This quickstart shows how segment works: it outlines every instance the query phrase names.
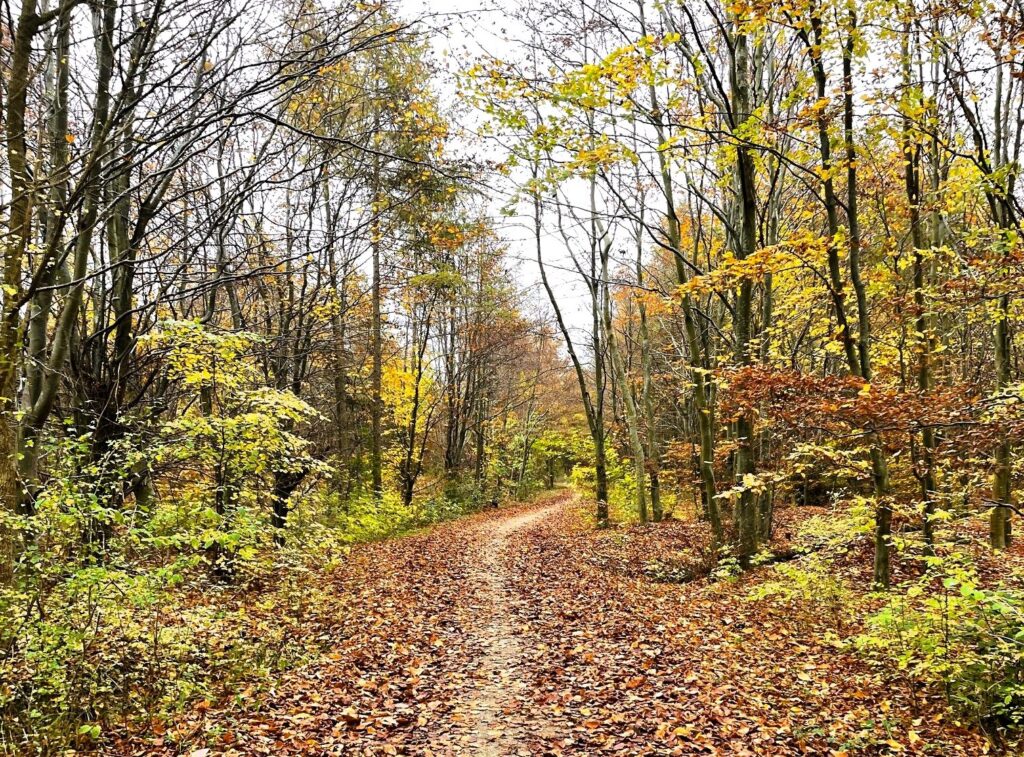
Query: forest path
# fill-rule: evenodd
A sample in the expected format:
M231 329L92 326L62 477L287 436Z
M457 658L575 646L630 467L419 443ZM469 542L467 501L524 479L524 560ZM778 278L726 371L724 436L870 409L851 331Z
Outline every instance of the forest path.
M513 591L506 553L515 549L517 536L553 515L564 504L564 500L540 508L514 514L504 519L489 521L468 535L467 548L478 556L469 573L475 587L474 598L465 606L471 616L467 625L476 629L476 642L478 667L473 677L476 684L465 689L452 705L455 718L465 713L464 727L455 729L454 740L462 753L493 757L515 753L523 746L522 717L527 709L529 691L526 684L523 626L515 622L516 610L522 610L522 598Z
M329 651L303 667L285 673L256 708L250 702L244 712L210 711L188 739L193 743L210 744L199 732L226 732L229 743L211 753L230 755L296 754L323 755L525 756L540 753L541 745L566 736L567 725L555 726L547 707L537 701L537 672L548 652L545 635L533 626L538 606L557 596L557 582L545 587L524 583L542 528L560 532L579 501L573 491L557 490L532 503L521 503L440 524L408 536L355 546L340 568L325 577L328 602L316 607L310 624L331 629Z

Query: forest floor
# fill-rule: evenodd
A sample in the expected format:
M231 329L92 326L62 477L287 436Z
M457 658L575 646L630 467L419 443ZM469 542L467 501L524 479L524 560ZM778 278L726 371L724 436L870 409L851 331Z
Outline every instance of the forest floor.
M651 565L684 548L695 524L671 523L593 530L574 495L563 492L537 502L469 517L402 538L362 545L329 577L335 602L319 611L318 635L329 635L329 653L282 675L272 688L187 712L179 722L121 745L128 754L184 754L311 754L532 755L536 754L815 755L892 754L981 755L989 750L980 734L954 722L940 697L891 682L850 655L826 633L844 621L748 598L760 571L733 582L667 582Z

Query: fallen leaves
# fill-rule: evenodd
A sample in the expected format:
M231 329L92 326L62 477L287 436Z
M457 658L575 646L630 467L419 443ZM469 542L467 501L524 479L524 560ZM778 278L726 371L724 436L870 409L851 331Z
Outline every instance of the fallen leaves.
M980 736L948 723L939 702L917 694L915 715L905 692L888 690L858 663L764 604L744 599L756 574L735 585L710 585L699 579L682 584L660 583L643 574L642 561L680 551L692 527L670 523L594 532L583 524L567 496L559 506L496 512L440 526L424 534L358 547L331 580L339 603L323 609L317 636L331 628L333 649L283 677L272 690L255 701L207 703L158 738L138 738L125 748L126 753L172 754L192 745L194 757L210 754L356 754L744 755L981 754L986 744Z

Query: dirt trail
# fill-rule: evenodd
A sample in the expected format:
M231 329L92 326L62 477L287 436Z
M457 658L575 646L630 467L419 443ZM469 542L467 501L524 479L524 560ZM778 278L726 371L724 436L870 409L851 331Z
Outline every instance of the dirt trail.
M469 572L477 588L478 603L473 609L480 614L475 626L479 629L480 657L474 686L465 691L463 699L455 708L468 707L467 732L457 739L460 747L467 753L490 757L514 754L522 747L521 721L517 717L528 693L522 669L524 664L522 630L515 623L513 610L518 601L511 589L505 554L512 538L554 514L564 502L560 502L539 509L515 514L507 519L489 523L482 527L474 545L480 561Z

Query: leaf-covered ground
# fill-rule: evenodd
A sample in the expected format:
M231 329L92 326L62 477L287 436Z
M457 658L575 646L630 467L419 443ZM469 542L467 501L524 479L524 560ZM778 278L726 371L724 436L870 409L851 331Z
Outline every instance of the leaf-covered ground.
M676 572L681 554L693 563L696 525L673 523L595 531L587 526L579 502L566 492L553 499L456 521L413 536L357 547L343 567L331 576L333 603L321 610L318 638L327 637L331 653L283 676L268 693L249 693L187 713L179 722L121 744L125 754L421 754L425 755L642 754L694 755L879 754L980 755L988 750L983 737L954 723L938 697L892 685L824 638L837 619L783 611L778 604L747 599L759 571L735 583L690 580Z

